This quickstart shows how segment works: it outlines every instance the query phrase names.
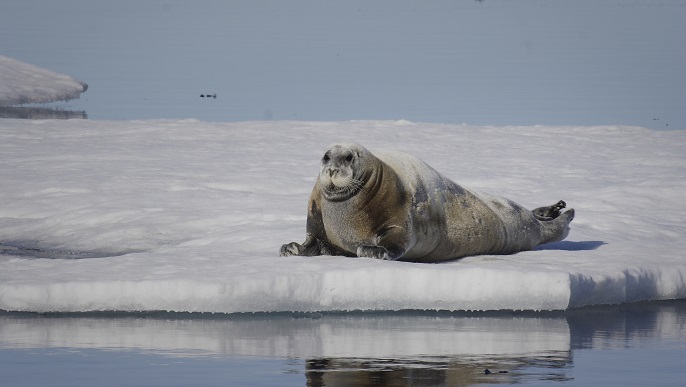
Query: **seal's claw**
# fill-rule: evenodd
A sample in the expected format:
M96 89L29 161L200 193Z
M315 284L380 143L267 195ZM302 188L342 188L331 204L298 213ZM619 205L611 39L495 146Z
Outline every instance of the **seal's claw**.
M541 207L532 210L532 212L537 219L541 221L549 221L557 218L561 213L562 209L566 208L566 203L562 199L555 204L551 206Z
M359 246L357 249L357 257L366 257L385 260L395 260L390 255L387 249L381 246Z
M280 256L285 256L302 255L303 251L305 250L303 246L295 242L293 242L286 244L282 245L281 249L280 250Z

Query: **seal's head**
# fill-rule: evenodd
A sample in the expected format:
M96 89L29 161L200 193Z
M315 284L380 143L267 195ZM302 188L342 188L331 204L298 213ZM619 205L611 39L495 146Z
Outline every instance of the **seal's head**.
M321 161L319 177L323 195L326 200L333 201L341 201L349 199L358 193L363 187L369 177L369 165L373 156L362 146L355 144L338 144L330 147L325 153Z

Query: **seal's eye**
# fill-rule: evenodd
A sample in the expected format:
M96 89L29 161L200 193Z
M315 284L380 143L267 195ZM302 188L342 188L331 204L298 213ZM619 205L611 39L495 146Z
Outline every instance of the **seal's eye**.
M325 154L323 158L324 163L325 162L328 162L330 160L330 156L327 154Z
M346 157L346 161L349 162L351 162L353 160L353 156L352 154L348 154Z

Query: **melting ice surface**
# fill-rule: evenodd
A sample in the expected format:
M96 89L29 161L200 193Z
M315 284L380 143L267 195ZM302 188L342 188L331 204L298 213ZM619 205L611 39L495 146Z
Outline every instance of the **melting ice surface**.
M560 310L589 305L686 297L686 251L683 197L686 183L686 131L659 132L633 127L478 127L396 121L207 123L193 120L124 121L50 121L0 120L0 172L0 309L16 311L135 311L246 312L423 309L432 310ZM419 264L338 257L278 257L280 244L304 239L307 201L324 149L333 142L359 142L370 149L395 148L414 154L462 185L510 198L529 208L565 201L578 212L567 240L510 256L477 256L442 264Z

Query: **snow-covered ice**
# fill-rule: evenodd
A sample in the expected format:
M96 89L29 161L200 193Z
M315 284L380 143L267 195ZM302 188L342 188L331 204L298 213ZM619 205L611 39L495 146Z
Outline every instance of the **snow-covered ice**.
M48 121L0 120L0 309L22 311L149 311L154 310L220 312L435 309L456 310L486 310L505 309L560 310L588 305L686 297L686 251L683 196L686 183L686 131L655 131L634 127L485 127L393 121L212 123L193 120L121 121ZM338 257L278 257L280 244L304 239L307 201L323 151L333 142L359 142L369 149L394 148L413 154L464 186L508 197L530 208L551 204L563 199L578 212L568 239L562 242L509 256L478 256L441 264L421 264Z
M87 84L67 75L61 74L30 64L0 55L0 106L10 106L29 103L39 103L68 100L78 98L81 93L87 90Z

